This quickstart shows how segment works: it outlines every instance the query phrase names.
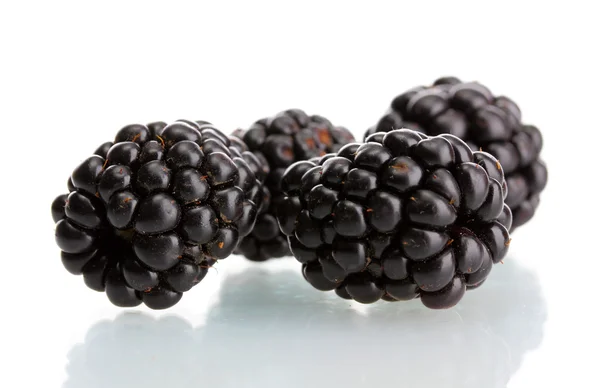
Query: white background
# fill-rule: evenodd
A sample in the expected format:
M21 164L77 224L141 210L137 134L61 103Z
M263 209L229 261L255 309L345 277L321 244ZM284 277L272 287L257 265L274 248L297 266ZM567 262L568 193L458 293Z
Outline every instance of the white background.
M259 1L163 2L3 1L0 5L0 69L1 181L0 387L330 387L334 386L483 387L599 386L597 360L599 340L598 299L600 260L598 249L599 68L598 43L600 32L594 1L510 1L270 2ZM536 218L515 233L505 265L497 265L486 287L467 295L456 309L438 312L425 310L419 302L363 307L311 289L300 277L297 264L292 258L259 266L237 257L228 258L172 310L155 313L141 307L126 315L62 268L54 239L49 203L64 190L71 169L126 123L185 118L210 120L226 132L286 108L299 107L351 128L357 137L378 119L396 94L444 75L482 81L497 94L507 94L521 106L525 120L541 128L545 137L544 155L551 177Z

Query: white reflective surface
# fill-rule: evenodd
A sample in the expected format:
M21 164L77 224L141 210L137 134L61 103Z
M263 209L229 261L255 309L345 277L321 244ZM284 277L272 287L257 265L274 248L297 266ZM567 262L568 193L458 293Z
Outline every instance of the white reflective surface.
M428 311L418 303L379 304L362 308L353 303L343 302L331 293L326 296L308 288L298 272L283 268L275 271L255 266L224 278L217 301L208 312L205 321L196 326L176 315L157 318L144 313L122 313L114 319L100 321L90 327L83 340L69 351L65 388L126 387L163 387L166 380L173 386L199 385L225 387L255 386L266 387L307 387L316 382L323 386L367 387L376 386L436 386L444 381L444 387L503 387L521 366L526 354L536 349L542 341L544 324L547 317L546 306L538 280L531 271L514 263L497 269L494 278L477 292L470 292L458 308L447 311Z

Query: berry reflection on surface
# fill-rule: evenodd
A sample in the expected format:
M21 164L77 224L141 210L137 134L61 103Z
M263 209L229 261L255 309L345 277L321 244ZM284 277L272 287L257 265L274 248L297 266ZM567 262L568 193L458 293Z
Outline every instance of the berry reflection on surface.
M290 271L272 272L259 268L251 268L242 273L226 277L222 286L219 302L211 309L204 325L195 328L182 318L171 316L156 319L145 314L125 313L110 321L100 322L90 329L83 343L76 346L69 353L65 388L126 387L176 387L185 385L215 387L284 387L329 386L365 387L377 384L428 387L504 387L519 367L525 354L539 346L546 317L546 308L536 276L511 260L477 292L469 295L453 310L431 311L416 302L362 306L314 291L297 273Z

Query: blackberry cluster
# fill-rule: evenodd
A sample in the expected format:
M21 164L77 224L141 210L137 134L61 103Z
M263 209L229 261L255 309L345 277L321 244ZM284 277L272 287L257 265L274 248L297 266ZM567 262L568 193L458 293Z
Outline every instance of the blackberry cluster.
M152 309L163 309L175 305L186 292L201 281L215 262L230 255L241 239L252 230L263 197L262 184L253 173L261 168L260 163L239 139L232 140L208 123L179 120L169 125L160 122L147 125L129 125L119 130L114 142L105 143L75 169L69 181L69 194L58 196L52 205L52 215L56 225L56 241L62 252L62 263L71 274L82 275L87 286L95 291L105 291L110 301L119 307L133 307L143 302Z
M282 232L287 236L292 253L303 265L303 273L307 281L319 290L334 290L343 298L369 303L382 299L388 301L409 300L419 297L426 306L432 308L447 308L456 304L463 296L466 290L478 287L485 281L494 264L502 260L508 249L512 218L510 209L504 203L507 191L502 168L497 159L485 152L472 152L468 145L455 136L445 135L430 137L408 129L372 134L366 144L351 143L345 146L336 154L323 157L317 165L311 161L297 162L286 170L282 179L282 189L286 195L279 205L277 218Z
M279 230L275 214L283 195L281 188L281 179L286 168L295 162L323 155L327 153L336 152L344 145L355 140L347 128L334 126L330 121L323 117L315 115L309 116L304 111L297 109L291 109L281 112L274 117L262 119L256 122L248 130L236 130L233 134L241 139L264 165L266 177L264 190L265 200L254 229L251 234L242 240L236 252L254 261L262 261L272 258L287 256L291 254L286 239Z
M431 87L416 87L398 96L392 101L390 111L380 119L377 125L367 131L365 138L376 132L386 132L403 127L419 131L433 136L445 133L454 135L462 139L474 150L482 150L488 152L500 160L504 169L508 186L508 194L506 202L513 212L513 228L523 225L531 219L539 203L541 191L545 188L547 180L547 170L545 164L539 158L543 143L539 129L531 125L526 125L521 122L521 112L517 104L507 97L493 95L487 87L475 82L465 83L454 77L439 78Z

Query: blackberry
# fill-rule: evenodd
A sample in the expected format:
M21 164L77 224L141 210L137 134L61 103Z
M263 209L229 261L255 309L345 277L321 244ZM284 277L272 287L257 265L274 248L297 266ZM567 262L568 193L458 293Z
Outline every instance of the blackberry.
M451 135L430 137L408 129L403 129L371 136L372 141L361 145L349 144L336 155L325 157L317 164L310 161L296 162L285 171L282 181L282 189L286 195L278 208L278 219L281 230L287 236L293 254L303 265L303 273L307 281L320 290L335 290L339 296L366 304L382 299L387 301L408 300L419 297L426 306L432 308L447 308L456 304L468 289L477 288L485 281L494 263L501 261L506 254L510 241L511 211L504 203L507 190L502 168L497 160L488 153L471 150L463 141Z
M254 229L251 234L242 240L236 252L254 261L262 261L272 258L287 256L291 254L285 237L278 228L276 217L276 210L283 198L283 194L281 190L281 179L286 168L293 163L337 151L344 145L354 140L353 136L346 128L334 126L330 121L321 116L309 116L304 111L297 109L291 109L279 113L273 117L259 120L246 130L237 130L232 134L240 138L266 167L265 171L266 177L264 191L264 204L258 218Z
M526 223L533 217L540 200L540 194L546 186L547 178L546 166L539 156L543 145L541 132L535 126L523 124L521 120L521 112L517 104L507 97L493 95L488 88L479 83L473 82L465 83L454 77L446 77L436 80L432 86L414 88L396 97L392 102L387 114L381 118L377 125L366 131L365 140L374 132L385 132L403 127L423 132L429 135L448 133L461 138L474 150L482 150L488 152L500 160L504 169L508 186L508 194L506 202L513 212L513 229Z
M230 139L210 124L180 120L170 124L130 125L120 129L113 143L105 143L75 169L69 181L70 193L56 198L52 205L52 216L56 224L56 242L61 249L63 266L74 275L82 275L87 286L97 291L105 291L110 301L119 307L133 307L143 302L152 309L163 309L175 305L186 292L201 281L216 261L230 255L243 237L252 230L263 197L262 184L254 174L261 164L239 139Z

